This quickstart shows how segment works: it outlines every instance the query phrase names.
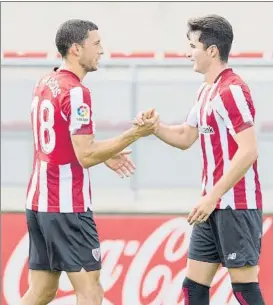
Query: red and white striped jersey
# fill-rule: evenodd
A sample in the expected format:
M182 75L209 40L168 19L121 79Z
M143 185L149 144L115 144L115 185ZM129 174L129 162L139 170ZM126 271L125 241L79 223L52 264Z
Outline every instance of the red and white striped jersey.
M218 76L213 85L209 87L204 83L199 90L197 100L190 112L187 118L187 123L191 126L198 127L199 131L199 137L201 145L203 158L202 191L204 195L209 192L221 177L228 171L230 163L238 148L238 146L233 137L236 134L254 125L255 115L255 109L251 95L248 87L243 80L230 69L226 69ZM233 209L262 209L262 199L261 190L257 168L257 160L250 168L242 179L232 188L222 196L217 205L216 209L224 209L229 206Z
M93 134L94 130L92 119L91 102L91 98L89 90L81 84L80 79L72 72L65 70L57 70L39 80L34 90L31 108L31 119L34 138L34 153L33 170L28 187L26 208L43 212L58 212L62 213L81 212L86 211L88 207L91 208L91 189L89 173L88 169L84 169L79 163L74 152L71 140L71 134Z

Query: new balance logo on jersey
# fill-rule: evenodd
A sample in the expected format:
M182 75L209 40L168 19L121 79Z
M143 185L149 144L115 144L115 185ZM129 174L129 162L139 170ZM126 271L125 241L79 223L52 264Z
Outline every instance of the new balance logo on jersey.
M200 126L199 129L199 133L204 134L214 134L214 130L213 127L209 126Z
M96 261L99 261L101 254L100 248L94 248L96 249L92 249L92 254Z
M76 121L81 122L83 124L89 124L90 120L90 111L89 106L83 103L77 108L76 117Z
M237 255L235 254L237 253L230 253L227 258L227 260L235 260Z

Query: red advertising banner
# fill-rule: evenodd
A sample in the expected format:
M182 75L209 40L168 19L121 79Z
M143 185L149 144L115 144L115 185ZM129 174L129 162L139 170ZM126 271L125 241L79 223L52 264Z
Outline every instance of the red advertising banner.
M103 268L101 274L101 279L105 292L105 297L103 305L185 305L181 291L181 287L186 269L186 259L191 230L184 216L131 216L127 215L115 216L106 216L98 215L96 219L101 241ZM2 252L1 264L2 288L2 305L18 305L21 296L27 288L28 282L27 260L28 256L28 238L24 214L3 214L1 218ZM264 217L264 231L262 251L260 262L260 274L261 286L267 305L273 305L273 216ZM239 305L233 296L228 274L226 268L220 268L215 277L211 290L211 305ZM65 273L60 278L60 286L56 298L50 305L76 305L74 293Z

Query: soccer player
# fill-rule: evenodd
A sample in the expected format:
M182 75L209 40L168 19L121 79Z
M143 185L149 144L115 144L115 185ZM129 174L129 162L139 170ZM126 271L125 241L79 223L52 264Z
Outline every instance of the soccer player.
M255 108L248 85L232 69L228 68L228 59L233 40L233 28L227 20L217 15L210 15L205 17L189 20L187 37L189 41L190 49L188 56L193 63L194 71L204 74L204 81L197 95L197 99L183 124L178 126L168 126L157 123L154 133L158 138L170 145L184 150L190 148L199 136L203 157L202 194L201 199L189 215L188 220L190 224L194 224L189 248L186 277L183 283L183 291L186 305L209 305L209 289L220 263L228 268L232 283L234 294L240 304L245 305L260 305L264 304L258 281L258 263L261 247L262 225L262 197L257 166L257 145L254 125L255 115ZM135 120L135 124L144 125L146 119L159 114L140 113Z
M66 271L75 291L78 305L100 305L103 298L103 291L99 279L101 264L100 244L92 211L92 195L88 168L104 162L109 167L121 175L128 175L134 170L134 166L123 150L141 137L152 133L156 122L155 118L150 119L149 123L144 126L134 126L117 137L97 142L94 137L95 130L92 118L92 102L89 90L81 83L86 73L98 70L98 62L103 52L97 26L92 22L80 20L69 20L61 25L57 32L56 39L56 46L63 59L62 66L56 69L39 81L34 90L31 108L31 116L34 139L34 158L33 169L27 193L26 215L30 241L29 252L29 268L30 284L28 290L21 300L21 305L42 305L50 303L55 297L61 272Z

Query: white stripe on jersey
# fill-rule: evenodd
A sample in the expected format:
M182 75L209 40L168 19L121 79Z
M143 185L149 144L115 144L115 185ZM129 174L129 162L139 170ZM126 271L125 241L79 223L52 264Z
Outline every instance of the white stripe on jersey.
M235 131L234 131L232 123L230 119L227 111L224 105L220 95L218 94L214 101L215 107L217 112L223 119L227 125L227 127L231 135L235 135Z
M200 126L200 122L199 118L200 116L199 114L200 108L201 106L199 101L202 101L204 95L207 90L203 87L205 87L206 83L203 83L199 89L197 95L197 99L194 105L191 109L187 117L186 122L189 125L193 127L198 127L199 124ZM200 93L202 95L199 97Z
M200 99L199 96L201 92L205 87L206 86L206 82L203 82L197 92L197 103Z
M61 111L60 113L63 119L66 121L68 120L64 113Z
M84 206L86 211L88 207L89 209L90 207L90 211L92 209L91 204L91 199L89 193L89 185L90 183L88 169L83 169L84 180L83 181L83 190Z
M255 173L252 165L248 170L245 176L245 184L246 202L249 210L250 209L255 209L257 208L256 197L256 190Z
M204 190L205 192L206 186L206 176L204 176L202 180L201 189L203 195Z
M229 150L228 143L227 130L224 122L216 112L215 114L215 118L218 126L220 137L221 144L223 155L223 176L229 169L230 164L229 155ZM220 209L224 209L228 206L229 206L233 209L235 209L234 190L234 188L232 188L222 196L220 204Z
M198 125L197 114L199 105L198 104L197 102L192 108L189 113L186 121L187 124L192 127L197 127Z
M83 90L81 87L75 87L70 90L70 97L71 115L71 119L69 129L71 133L72 133L81 128L82 125L81 122L80 122L76 120L77 114L77 109L84 103Z
M64 213L67 212L72 212L73 210L73 200L72 193L73 189L72 182L72 173L70 164L67 164L63 165L59 165L59 204L60 212Z
M26 208L28 209L32 209L32 203L34 195L36 190L38 175L38 161L36 160L34 172L30 184L31 182L31 184L27 197L27 201Z
M233 98L239 110L244 122L252 122L253 124L253 118L252 116L249 108L241 86L237 85L230 85L229 87L233 96Z
M43 161L40 162L40 167L39 172L40 170L39 185L40 189L38 203L38 211L41 212L46 212L48 208L48 194L47 175L47 162Z

